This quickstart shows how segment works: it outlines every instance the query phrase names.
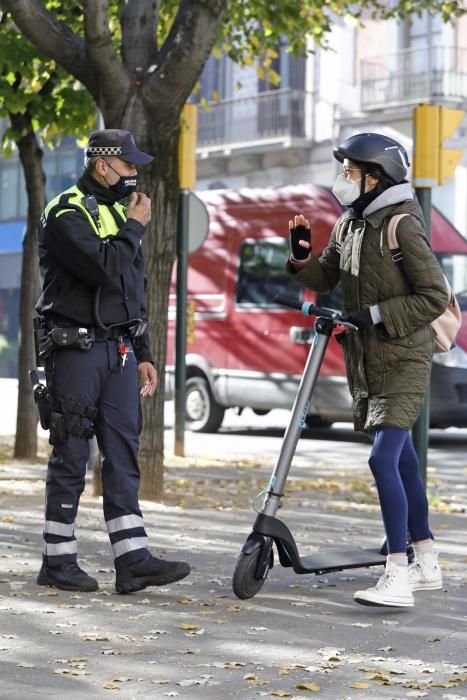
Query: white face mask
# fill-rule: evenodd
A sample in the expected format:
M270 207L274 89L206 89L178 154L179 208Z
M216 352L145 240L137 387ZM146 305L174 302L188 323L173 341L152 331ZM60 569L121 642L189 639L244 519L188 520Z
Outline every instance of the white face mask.
M361 177L357 180L348 180L345 175L342 173L337 177L334 185L332 191L338 201L344 205L351 205L360 195L360 187Z

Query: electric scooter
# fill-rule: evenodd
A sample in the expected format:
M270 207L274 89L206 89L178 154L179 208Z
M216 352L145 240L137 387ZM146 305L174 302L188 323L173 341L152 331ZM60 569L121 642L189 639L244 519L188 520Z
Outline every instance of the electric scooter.
M334 327L340 325L351 331L359 331L356 326L342 319L341 313L331 309L315 307L311 302L300 303L278 296L274 300L282 305L297 309L307 316L316 316L313 340L285 434L278 460L266 490L263 507L258 514L252 530L245 543L238 558L233 575L233 591L239 599L250 599L261 589L274 562L273 544L276 545L280 564L285 567L292 567L296 574L319 574L353 568L385 565L387 550L385 542L377 549L333 550L304 557L300 556L292 534L284 522L275 517L284 494L284 488L299 438L305 423L311 398L324 356Z

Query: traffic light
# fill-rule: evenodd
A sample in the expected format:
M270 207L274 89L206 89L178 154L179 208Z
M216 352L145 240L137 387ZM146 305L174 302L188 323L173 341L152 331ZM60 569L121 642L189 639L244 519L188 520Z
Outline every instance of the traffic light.
M439 178L439 183L442 184L447 179L453 176L456 167L463 157L463 149L451 149L443 147L443 142L451 137L456 132L463 120L465 115L464 110L440 107L440 121L439 125L440 143Z
M438 185L439 160L439 107L434 105L422 104L413 109L414 146L413 163L413 182L416 187L434 187Z
M193 189L196 182L196 152L197 130L197 106L193 104L185 104L182 113L180 123L179 152L179 185L180 189Z
M444 148L444 141L450 138L457 130L465 115L464 110L450 108L442 106L427 104L421 104L413 110L414 142L413 182L416 187L425 188L434 187L443 183L454 174L454 170L462 158L464 150Z

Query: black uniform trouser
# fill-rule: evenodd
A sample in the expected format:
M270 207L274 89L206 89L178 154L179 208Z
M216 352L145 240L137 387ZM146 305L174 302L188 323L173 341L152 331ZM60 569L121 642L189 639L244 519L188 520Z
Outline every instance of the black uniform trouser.
M98 407L97 416L94 422L97 440L103 458L102 469L104 515L116 564L137 561L148 554L148 542L138 501L140 474L137 458L141 420L138 384L137 362L133 352L129 351L123 368L119 360L117 340L97 341L89 351L65 349L54 352L53 362L52 391L55 396L67 399L75 399L87 406ZM89 440L68 434L65 440L55 443L49 460L46 487L44 538L44 555L49 566L77 560L77 543L74 532L79 500L84 488L86 468L89 457ZM90 426L89 419L77 415L72 418L82 425ZM125 344L131 351L131 341L125 337Z

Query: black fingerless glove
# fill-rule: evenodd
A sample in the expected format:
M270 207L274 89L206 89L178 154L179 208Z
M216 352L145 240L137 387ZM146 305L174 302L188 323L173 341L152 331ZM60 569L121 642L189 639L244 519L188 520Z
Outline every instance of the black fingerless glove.
M369 309L354 311L343 317L343 320L347 321L354 324L361 331L369 329L374 323Z
M295 260L305 260L311 252L311 248L305 248L299 245L299 241L302 240L311 243L311 230L302 225L298 225L291 229L290 230L290 244L292 255Z

